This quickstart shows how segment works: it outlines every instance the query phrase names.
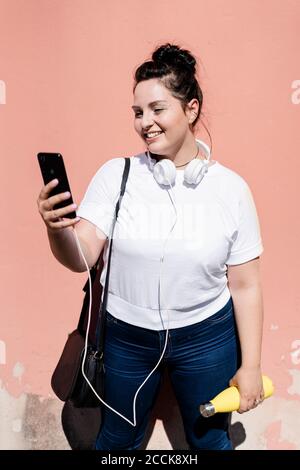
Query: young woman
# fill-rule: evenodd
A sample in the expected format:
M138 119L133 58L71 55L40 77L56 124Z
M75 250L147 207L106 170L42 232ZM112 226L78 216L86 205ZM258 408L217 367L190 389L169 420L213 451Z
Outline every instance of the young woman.
M217 161L210 160L210 149L195 137L195 126L201 115L202 93L196 77L196 61L190 52L176 45L166 44L155 49L151 58L136 69L133 94L134 127L146 146L146 151L131 157L130 171L115 230L109 284L105 354L105 401L114 411L104 405L102 423L96 444L98 450L138 449L143 440L150 413L159 389L163 369L167 367L182 416L187 440L191 449L232 449L228 430L228 414L218 414L208 419L201 417L199 407L229 385L237 384L241 395L240 413L245 412L257 406L263 400L262 375L260 366L263 312L263 307L259 268L259 257L263 250L257 213L249 186L241 176ZM75 207L53 210L53 206L65 195L50 196L54 181L43 187L38 199L39 211L47 227L51 250L60 263L75 272L84 272L86 267L76 245L74 225L88 265L92 267L103 249L105 257L124 165L124 158L113 158L102 165L91 181L78 210L79 221L63 217ZM101 279L102 286L105 280L105 267Z

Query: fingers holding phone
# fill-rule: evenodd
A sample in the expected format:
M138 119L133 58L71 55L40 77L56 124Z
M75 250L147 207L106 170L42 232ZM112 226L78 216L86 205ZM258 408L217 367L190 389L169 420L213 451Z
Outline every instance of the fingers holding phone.
M77 206L73 204L72 196L66 170L62 154L58 153L40 152L37 156L45 187L44 185L42 189L37 202L38 202L39 211L48 229L53 230L57 230L74 225L81 219L76 216L75 210Z
M39 195L37 202L40 214L48 229L54 231L62 229L67 227L76 225L79 222L80 218L78 217L70 218L74 213L77 206L73 203L70 192L65 192L51 195L59 183L58 179L55 179L44 185ZM69 198L71 203L66 205Z

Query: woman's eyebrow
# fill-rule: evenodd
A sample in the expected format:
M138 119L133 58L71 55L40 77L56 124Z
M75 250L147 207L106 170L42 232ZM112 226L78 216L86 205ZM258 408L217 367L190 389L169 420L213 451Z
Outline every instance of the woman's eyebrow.
M149 102L149 106L152 106L159 103L167 103L167 101L165 100L158 100L154 101L150 103ZM133 104L132 109L142 109L138 106L134 106Z

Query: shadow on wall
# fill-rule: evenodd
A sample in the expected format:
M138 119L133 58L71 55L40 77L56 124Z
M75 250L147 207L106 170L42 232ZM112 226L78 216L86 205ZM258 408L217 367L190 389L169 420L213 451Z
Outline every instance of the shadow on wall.
M153 432L155 425L157 419L161 420L168 440L172 449L177 450L184 450L189 449L188 445L186 441L182 422L178 406L169 380L166 373L154 408L151 417L141 449L152 449L163 448L161 444L156 448L157 443L164 439L164 436L154 436ZM100 408L75 408L71 403L67 402L64 406L62 412L62 423L64 432L70 446L74 450L86 450L93 449L94 445L101 423L101 412ZM235 422L230 428L230 434L234 449L245 441L246 435L243 425L239 422Z

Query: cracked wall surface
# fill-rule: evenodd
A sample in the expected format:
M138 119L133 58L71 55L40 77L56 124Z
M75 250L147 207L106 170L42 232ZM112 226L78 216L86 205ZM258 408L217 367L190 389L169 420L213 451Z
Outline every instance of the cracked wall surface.
M43 398L36 395L24 394L17 398L11 396L2 388L0 392L1 411L0 432L0 449L45 450L91 449L99 426L101 417L99 410L75 410L70 406L68 410L57 398ZM299 410L299 402L282 399L274 397L265 401L263 405L254 411L241 415L233 413L231 424L231 435L235 448L241 450L277 450L281 449L290 450L300 449L300 438L298 430ZM168 385L161 392L148 427L143 448L157 450L188 449L185 439L181 420L174 396Z

